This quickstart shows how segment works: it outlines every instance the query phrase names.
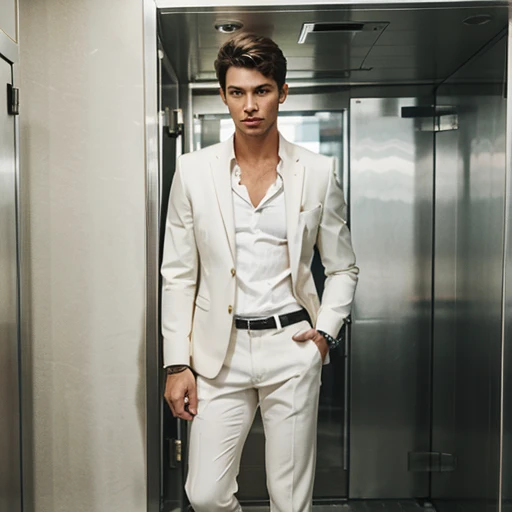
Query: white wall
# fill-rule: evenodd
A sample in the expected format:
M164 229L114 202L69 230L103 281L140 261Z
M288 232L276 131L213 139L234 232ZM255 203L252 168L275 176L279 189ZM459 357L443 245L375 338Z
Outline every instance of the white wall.
M142 0L20 0L21 173L23 234L22 249L23 289L24 411L26 512L140 512L146 510L145 455L145 395L144 352L145 254L144 125Z

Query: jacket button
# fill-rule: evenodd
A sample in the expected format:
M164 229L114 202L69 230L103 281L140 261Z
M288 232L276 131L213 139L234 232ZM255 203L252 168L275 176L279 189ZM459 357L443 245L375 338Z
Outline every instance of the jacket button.
M232 268L231 271L231 275L234 277L236 275L236 271L235 268Z
M230 304L228 307L228 313L231 314L232 314L233 310L233 308Z

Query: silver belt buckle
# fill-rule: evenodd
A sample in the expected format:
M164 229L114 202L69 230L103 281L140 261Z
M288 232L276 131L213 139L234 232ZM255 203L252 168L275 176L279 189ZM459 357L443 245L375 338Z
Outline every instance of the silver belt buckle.
M247 319L247 330L250 331L251 329L251 320L249 319Z

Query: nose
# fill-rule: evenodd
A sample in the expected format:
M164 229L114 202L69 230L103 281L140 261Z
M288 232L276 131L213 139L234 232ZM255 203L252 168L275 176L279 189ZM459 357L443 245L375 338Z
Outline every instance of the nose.
M246 97L246 102L244 107L244 111L249 114L253 112L259 111L258 110L258 105L255 96L251 94L247 94Z

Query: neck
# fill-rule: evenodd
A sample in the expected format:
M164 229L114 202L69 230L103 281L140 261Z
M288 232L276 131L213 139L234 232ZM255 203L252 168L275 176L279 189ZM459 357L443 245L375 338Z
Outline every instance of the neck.
M237 131L235 135L234 145L236 157L238 161L252 162L256 162L278 158L279 146L279 133L277 128L261 136L257 137L248 136L241 132Z

